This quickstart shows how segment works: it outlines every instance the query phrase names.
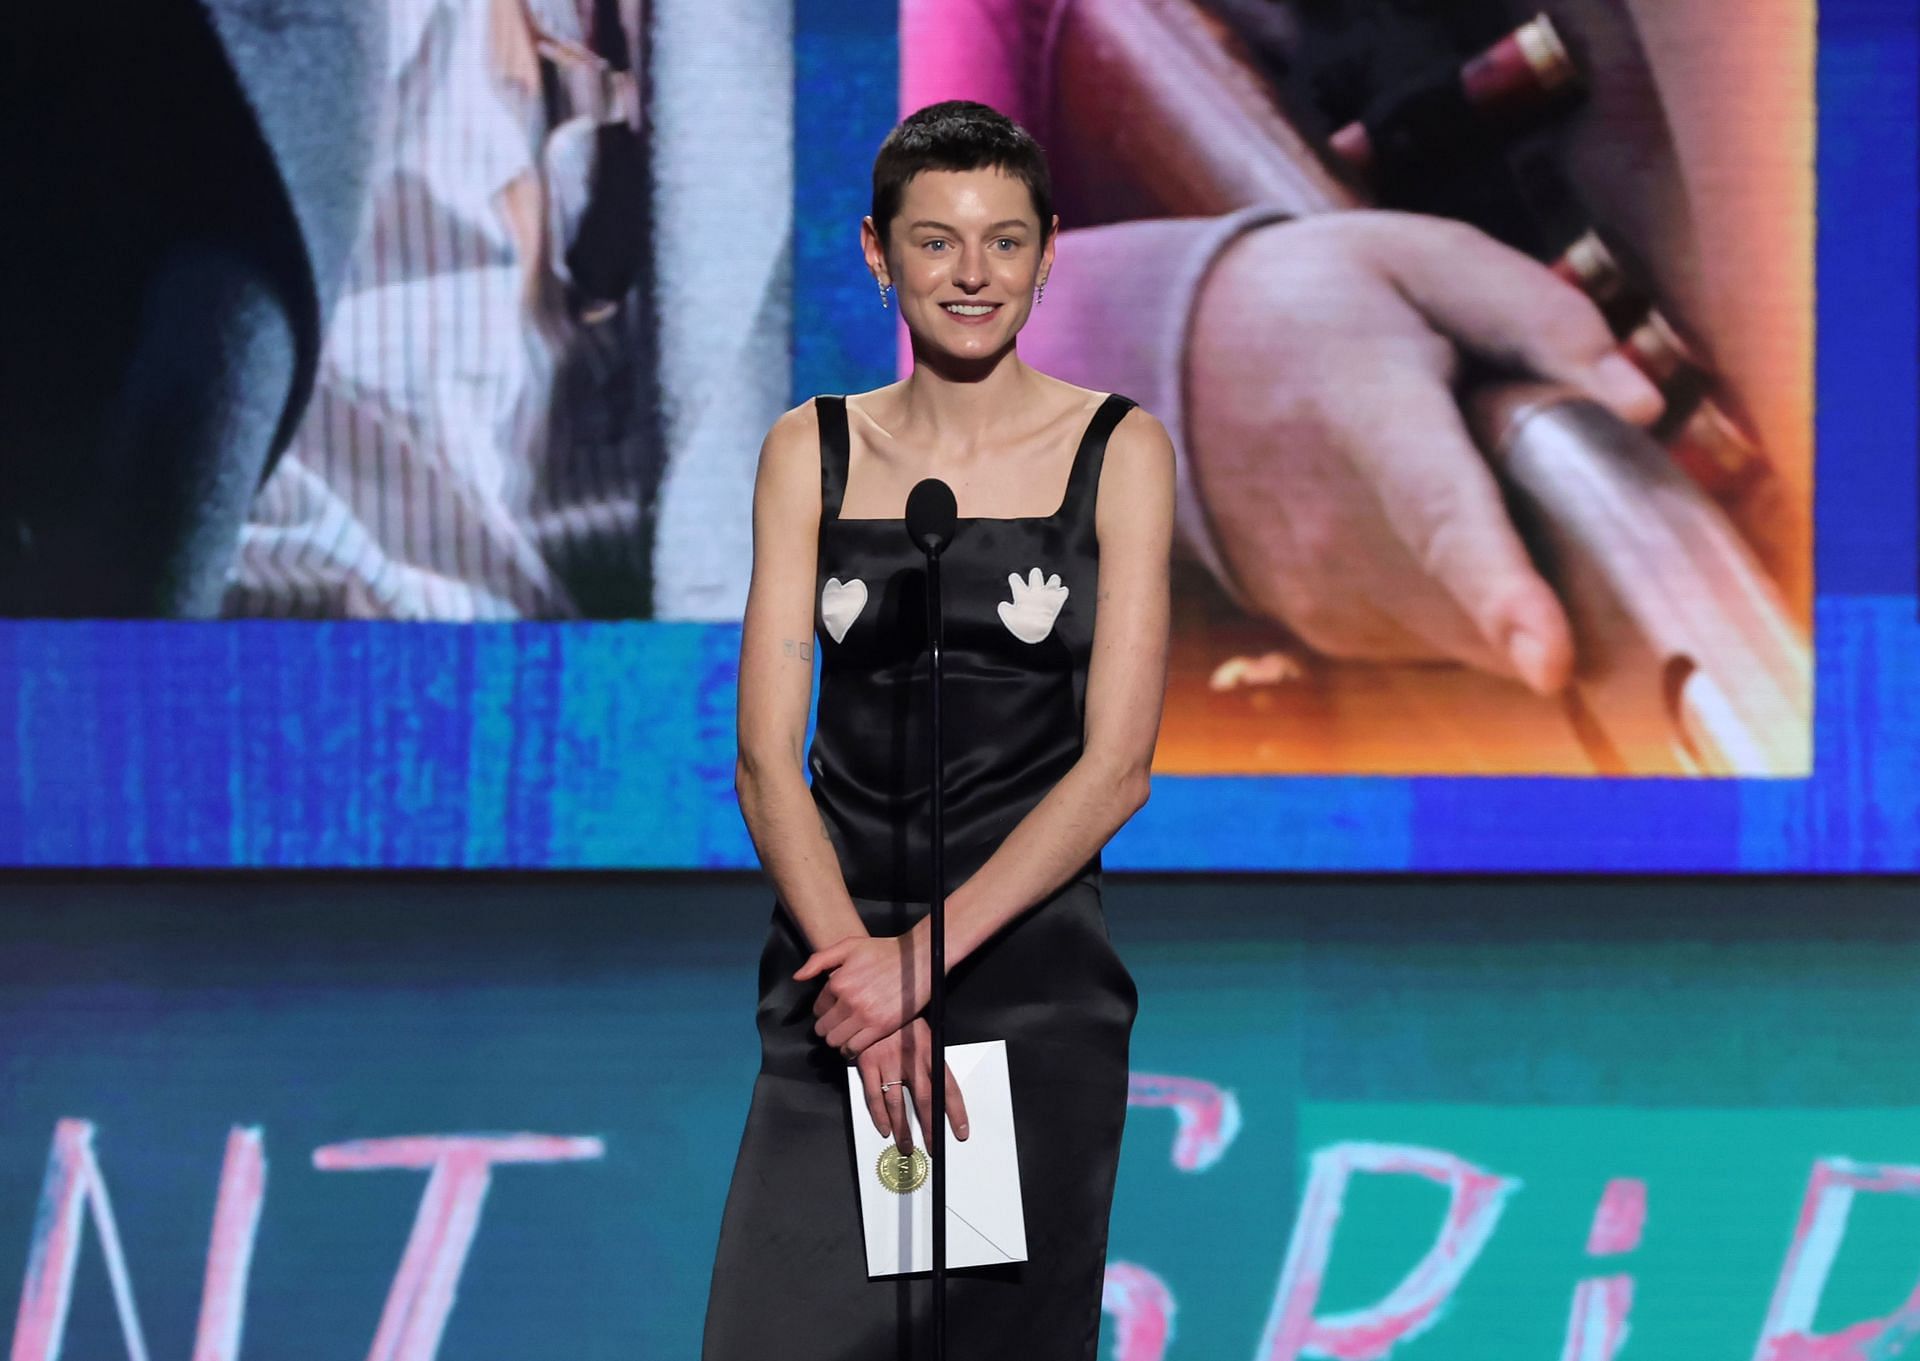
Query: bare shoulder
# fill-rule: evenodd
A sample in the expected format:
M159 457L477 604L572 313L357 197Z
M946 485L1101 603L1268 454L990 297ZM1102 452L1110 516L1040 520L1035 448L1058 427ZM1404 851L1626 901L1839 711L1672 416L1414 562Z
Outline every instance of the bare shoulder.
M819 418L815 398L811 398L783 413L770 428L763 444L764 455L772 458L789 461L796 457L795 451L806 451L817 447L819 436Z
M820 430L816 399L810 399L782 414L771 426L763 442L760 459L760 478L790 485L806 478L817 478L819 467L818 453Z
M1172 449L1171 438L1163 423L1144 407L1134 404L1122 417L1115 427L1109 440L1109 446L1133 450L1136 456L1151 457L1153 450L1164 450L1170 457Z
M1130 483L1156 480L1163 474L1170 479L1173 471L1174 450L1170 436L1163 423L1145 408L1135 405L1124 414L1109 435L1102 479L1104 484L1106 470L1118 464L1118 474Z
M819 418L813 398L782 414L771 426L761 447L755 483L754 512L756 524L769 531L778 523L811 528L820 515L822 478L819 451Z
M1175 469L1173 444L1162 422L1143 408L1135 406L1125 413L1110 434L1101 467L1095 522L1103 536L1109 533L1170 535L1174 496Z

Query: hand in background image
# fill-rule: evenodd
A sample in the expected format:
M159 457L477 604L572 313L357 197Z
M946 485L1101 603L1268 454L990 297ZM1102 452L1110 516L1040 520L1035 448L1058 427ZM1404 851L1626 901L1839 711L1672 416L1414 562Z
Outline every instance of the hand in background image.
M1253 229L1223 252L1198 296L1187 360L1189 447L1197 489L1223 559L1242 600L1329 656L1375 660L1454 660L1517 678L1543 694L1564 685L1574 657L1565 613L1514 530L1492 471L1465 426L1454 392L1472 364L1575 386L1635 425L1649 426L1663 410L1660 394L1617 350L1606 323L1589 299L1536 262L1467 225L1412 214L1370 211L1311 218Z
M1741 631L1748 602L1787 632L1806 605L1805 257L1792 251L1807 199L1779 150L1799 146L1795 4L1770 0L1764 15L1717 0L1553 0L1537 13L1490 3L1430 8L1369 0L1329 7L1281 0L905 0L902 24L903 105L978 97L1035 126L1053 158L1063 234L1046 301L1021 337L1028 362L1088 386L1123 390L1170 414L1183 467L1178 542L1245 611L1337 661L1456 661L1548 694L1567 683L1575 658L1566 609L1516 533L1483 430L1471 439L1460 399L1489 379L1540 380L1590 396L1617 418L1622 445L1667 448L1773 578L1742 564L1742 583L1706 586L1725 607L1708 631ZM1582 619L1582 658L1647 646L1597 616ZM1598 239L1611 275L1568 274L1571 247ZM1615 562L1632 554L1626 538L1595 541L1586 521L1582 549ZM1349 154L1360 129L1392 153L1370 163ZM1662 529L1689 537L1658 498L1645 505ZM1726 49L1712 64L1695 60L1707 32ZM1627 588L1645 605L1648 576L1627 571Z

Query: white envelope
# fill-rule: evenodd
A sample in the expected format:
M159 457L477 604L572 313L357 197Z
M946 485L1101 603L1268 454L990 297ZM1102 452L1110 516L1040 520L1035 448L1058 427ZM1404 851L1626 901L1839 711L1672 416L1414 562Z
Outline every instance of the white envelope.
M1004 1040L949 1046L946 1058L964 1097L969 1119L969 1138L962 1142L943 1129L947 1207L947 1266L957 1268L1026 1261L1027 1250ZM931 1175L915 1190L901 1195L883 1185L876 1170L881 1153L895 1141L878 1133L868 1112L857 1066L847 1069L858 1183L870 1279L932 1270L933 1189ZM906 1106L915 1148L927 1148L911 1100Z

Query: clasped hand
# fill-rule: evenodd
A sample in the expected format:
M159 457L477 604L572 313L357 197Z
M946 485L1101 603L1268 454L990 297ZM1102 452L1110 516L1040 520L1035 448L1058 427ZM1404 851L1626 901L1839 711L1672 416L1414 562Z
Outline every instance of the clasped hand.
M813 953L793 976L802 982L825 974L829 975L814 1004L815 1032L850 1061L873 1044L901 1029L925 1008L931 993L931 962L925 934L915 929L896 937L848 936Z
M868 1110L879 1132L894 1139L903 1150L911 1146L910 1127L904 1115L909 1093L925 1129L932 1127L931 1035L918 1013L925 1007L931 991L931 963L926 933L914 930L897 937L849 936L812 954L794 976L800 982L828 974L814 1007L816 1034L859 1067ZM969 1135L964 1097L949 1066L943 1075L949 1124L961 1140Z

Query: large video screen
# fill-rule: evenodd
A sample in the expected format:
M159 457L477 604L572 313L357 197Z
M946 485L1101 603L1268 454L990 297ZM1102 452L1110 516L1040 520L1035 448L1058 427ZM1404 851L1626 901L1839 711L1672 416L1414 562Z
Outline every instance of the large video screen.
M401 0L269 45L218 4L190 23L149 16L116 41L129 65L177 73L148 127L79 116L69 81L28 90L44 136L28 172L60 186L66 161L107 167L29 214L47 250L84 235L99 277L29 276L13 314L47 336L0 401L10 527L0 561L0 861L11 865L745 867L755 859L732 796L735 682L759 441L788 406L893 383L911 361L858 248L874 150L901 113L944 98L993 103L1047 147L1062 229L1049 286L1019 342L1027 363L1092 389L1131 395L1167 424L1179 463L1172 659L1151 801L1105 853L1114 870L1863 870L1920 866L1913 119L1913 18L1860 0L1558 0L1435 7L1230 0Z

